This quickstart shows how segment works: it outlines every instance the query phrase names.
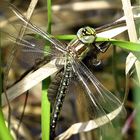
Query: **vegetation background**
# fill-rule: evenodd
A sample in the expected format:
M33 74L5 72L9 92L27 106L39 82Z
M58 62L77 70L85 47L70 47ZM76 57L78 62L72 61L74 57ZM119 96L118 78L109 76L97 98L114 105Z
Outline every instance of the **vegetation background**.
M91 0L93 1L85 0L53 0L51 8L52 12L50 17L48 17L47 6L47 1L43 0L39 0L34 10L32 15L31 22L43 29L44 31L48 31L55 35L61 35L76 34L77 30L82 27L89 25L95 28L110 23L123 16L124 14L121 0L97 0L99 1ZM102 64L100 66L96 67L92 71L103 84L108 89L115 94L119 94L120 98L124 96L126 78L125 75L126 59L129 52L123 50L118 47L113 46L109 48L107 52L100 55L98 58L102 60ZM114 122L117 133L117 137L113 135L110 135L110 139L121 140L140 140L140 127L139 104L140 100L139 89L139 84L137 78L135 69L133 69L131 76L129 79L129 83L128 87L129 91L128 97L125 106L127 111L127 115L125 119L119 119ZM41 83L29 91L28 101L27 102L26 107L19 132L19 139L33 140L38 140L42 138L41 134L42 130L40 124L41 124L41 113L42 115L41 106ZM41 55L32 55L29 53L22 54L20 50L16 55L12 64L9 75L8 79L8 83L9 87L13 83L33 64L35 59L41 57ZM58 135L65 130L69 126L76 121L78 116L74 108L77 101L73 95L67 95L65 103L62 112L57 130ZM5 6L4 0L0 0L0 27L5 30L12 34L17 35L19 30L18 26L12 27L9 23L15 25L19 22L17 17L11 12ZM25 93L11 102L12 110L12 128L13 134L21 117L21 116L25 102ZM1 37L1 65L2 79L3 77L3 72L7 62L11 47L11 41L9 41L2 36ZM22 13L26 12L29 5L31 1L25 0L12 0L8 2L12 2ZM98 131L93 132L74 136L70 140L99 139ZM127 31L116 37L116 39L125 40L129 40ZM8 110L7 106L4 106L2 109L6 118ZM140 3L138 0L132 0L131 3L134 6ZM83 106L79 106L78 110L82 110ZM139 36L139 28L137 28L137 32ZM62 41L67 42L70 40L63 40ZM107 132L111 134L111 129ZM42 123L45 124L45 119ZM49 104L47 107L49 108Z

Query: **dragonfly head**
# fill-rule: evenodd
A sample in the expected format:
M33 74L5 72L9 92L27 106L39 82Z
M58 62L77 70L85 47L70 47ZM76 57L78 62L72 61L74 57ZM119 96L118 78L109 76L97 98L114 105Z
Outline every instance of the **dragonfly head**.
M80 28L77 33L77 35L78 39L84 43L85 44L90 44L94 42L96 37L96 33L94 29L88 26L85 27L81 28Z

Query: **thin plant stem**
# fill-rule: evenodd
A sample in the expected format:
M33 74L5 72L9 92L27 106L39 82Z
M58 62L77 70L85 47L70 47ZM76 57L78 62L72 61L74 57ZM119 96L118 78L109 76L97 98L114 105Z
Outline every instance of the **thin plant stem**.
M16 134L17 140L19 139L19 131L21 124L22 123L25 112L26 107L29 94L29 91L27 91L25 98L23 109L19 122L17 127Z
M42 140L49 140L50 138L50 107L51 109L50 103L47 97L48 93L47 90L49 86L50 81L50 77L49 77L43 81L42 84L43 85L42 90L42 101L41 105L42 111L41 119L42 125L41 124L42 128ZM51 34L51 27L52 15L51 11L52 13L51 4L51 0L47 0L47 5L48 15L47 28L47 32ZM47 40L46 42L47 46L45 46L51 48L49 47L50 45L50 44Z

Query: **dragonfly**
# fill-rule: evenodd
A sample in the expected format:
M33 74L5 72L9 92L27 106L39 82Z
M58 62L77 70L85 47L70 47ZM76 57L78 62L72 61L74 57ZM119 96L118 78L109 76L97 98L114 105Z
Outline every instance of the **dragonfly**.
M95 43L96 37L96 33L95 29L89 26L83 27L78 30L75 38L67 44L65 44L57 39L47 32L45 32L35 25L29 21L12 5L10 7L11 9L17 16L22 22L23 25L27 26L26 28L37 34L48 41L52 44L52 48L50 51L41 49L33 42L19 38L16 38L16 42L18 44L26 48L30 48L28 49L32 52L35 52L44 53L52 57L52 59L56 59L56 66L61 67L62 75L62 77L57 88L57 92L55 93L52 92L52 86L50 86L49 90L51 96L52 93L54 97L55 95L55 100L53 106L51 117L51 125L50 123L51 136L52 140L55 136L55 130L59 117L65 97L66 94L69 86L73 81L72 82L72 77L76 77L77 81L80 85L83 90L83 93L81 93L84 98L83 99L87 104L87 113L89 114L90 118L94 118L92 119L98 118L102 116L106 116L102 121L110 122L111 121L106 114L116 109L122 105L122 103L116 96L103 86L101 82L99 81L82 61L88 54L92 60L93 64L93 65L97 66L100 62L97 58L97 57L99 53L103 53L107 50L110 45L110 44L103 42L99 44ZM12 41L13 39L15 42L15 39L13 36L10 36ZM125 112L125 110L122 106L122 112ZM98 121L95 123L100 124ZM116 24L115 22L114 25ZM52 100L51 98L50 101Z

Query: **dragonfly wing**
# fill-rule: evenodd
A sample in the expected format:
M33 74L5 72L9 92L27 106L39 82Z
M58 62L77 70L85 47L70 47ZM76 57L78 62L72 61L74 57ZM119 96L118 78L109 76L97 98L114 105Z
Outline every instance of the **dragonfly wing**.
M114 95L104 87L90 71L82 62L78 62L74 60L72 62L72 66L74 71L78 77L80 83L82 87L85 94L84 93L84 97L87 103L89 117L94 119L97 120L97 124L99 125L104 122L110 122L110 120L107 115L107 113L110 113L121 106L122 106L122 104L116 96ZM103 120L98 120L97 118L101 117L104 116L102 119Z
M6 41L3 41L3 46L6 47L2 50L6 50L8 53L6 57L4 55L5 59L5 64L4 82L5 88L6 90L6 85L10 86L11 85L17 81L20 77L21 76L28 71L39 68L42 65L49 62L50 60L58 58L61 60L63 59L62 52L56 49L57 48L53 45L54 46L47 46L46 43L45 39L41 38L37 38L34 34L26 34L21 38L18 37L18 32L20 28L18 25L16 29L10 22L7 26L11 29L9 34L7 27L1 29L1 37ZM9 83L9 81L7 84L7 79L9 79L8 75L10 70L14 72L12 74L16 76L15 78L10 81L13 81ZM9 45L10 43L10 47Z
M25 23L25 27L26 27L39 35L47 40L54 45L55 45L55 46L57 49L63 51L61 52L66 52L66 47L63 43L56 39L54 38L56 37L54 37L47 32L44 31L35 25L31 23L31 22L26 19L26 17L24 17L21 13L14 5L10 4L9 7L22 22L23 20L24 25Z

